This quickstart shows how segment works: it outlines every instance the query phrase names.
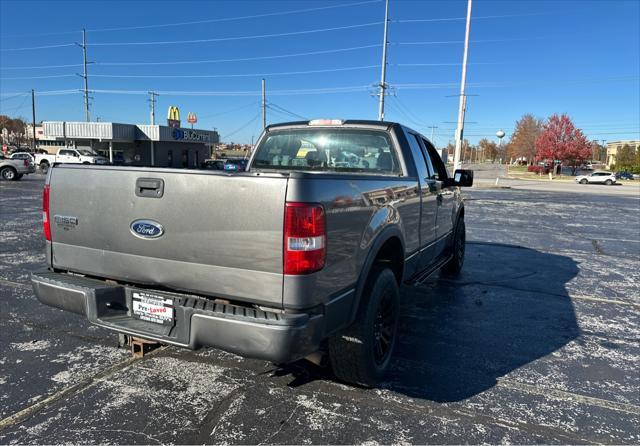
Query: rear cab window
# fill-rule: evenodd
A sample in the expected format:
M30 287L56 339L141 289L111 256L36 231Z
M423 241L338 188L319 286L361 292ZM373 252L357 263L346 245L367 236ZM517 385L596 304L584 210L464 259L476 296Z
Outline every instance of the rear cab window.
M399 176L403 173L396 150L388 133L384 130L324 127L308 127L310 128L277 129L270 131L262 140L257 148L250 169L323 171L328 172L344 172L389 175Z

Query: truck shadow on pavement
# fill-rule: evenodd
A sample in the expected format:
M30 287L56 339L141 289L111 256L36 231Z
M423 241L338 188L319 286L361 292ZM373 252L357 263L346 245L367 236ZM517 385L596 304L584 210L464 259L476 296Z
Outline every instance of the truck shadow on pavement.
M402 309L398 338L389 379L382 387L412 397L441 402L452 402L467 399L495 386L500 377L550 354L579 336L580 332L571 300L565 286L579 271L576 262L568 257L516 246L488 243L470 242L467 246L466 262L462 274L455 279L448 279L435 275L423 285L402 288ZM279 371L283 374L291 373L296 378L289 385L294 386L316 379L331 379L329 373L313 366L297 363Z

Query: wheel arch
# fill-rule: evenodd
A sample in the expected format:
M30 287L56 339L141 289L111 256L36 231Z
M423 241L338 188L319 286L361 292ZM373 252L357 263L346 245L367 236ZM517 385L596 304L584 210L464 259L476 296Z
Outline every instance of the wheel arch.
M8 170L13 171L15 175L18 175L18 171L17 170L14 166L8 165L4 166L3 165L0 169L0 173L1 172L5 170Z
M350 318L349 325L354 320L370 275L376 265L384 265L389 267L392 271L399 286L402 282L405 263L405 248L404 239L399 228L391 226L384 229L375 239L367 255L356 284L356 291Z

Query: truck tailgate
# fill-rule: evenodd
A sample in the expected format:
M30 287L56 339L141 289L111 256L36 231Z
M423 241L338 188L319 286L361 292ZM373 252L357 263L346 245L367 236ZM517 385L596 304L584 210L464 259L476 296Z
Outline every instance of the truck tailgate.
M229 175L219 173L169 169L68 166L52 168L50 180L50 212L52 239L52 263L55 268L134 283L165 287L230 299L235 299L282 306L283 265L282 256L284 206L287 183L286 177L275 175L256 176L248 174ZM143 238L135 235L131 225L137 220L149 220L162 226L164 233L158 238ZM156 183L163 186L162 197L138 196L137 187Z

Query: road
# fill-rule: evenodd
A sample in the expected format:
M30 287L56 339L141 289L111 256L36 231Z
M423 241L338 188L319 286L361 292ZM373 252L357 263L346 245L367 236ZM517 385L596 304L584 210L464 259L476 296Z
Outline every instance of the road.
M549 180L548 176L532 177L527 177L516 172L507 172L506 166L498 164L485 163L483 164L465 164L463 168L474 170L474 183L476 187L499 187L512 189L551 192L562 192L584 194L624 196L640 197L640 181L624 181L611 186L596 184L590 184L584 185L576 183L574 177L568 176L559 177ZM589 171L583 171L584 175Z
M117 348L115 335L91 325L78 316L40 305L29 286L29 272L42 268L44 260L40 218L42 177L31 175L20 182L0 183L0 443L201 443L605 443L640 443L640 201L637 196L602 193L476 188L466 191L468 242L466 264L459 279L447 280L434 276L426 284L402 289L401 336L389 380L379 389L360 389L336 382L326 370L303 362L282 367L209 349L194 352L169 346L134 361L126 350Z

